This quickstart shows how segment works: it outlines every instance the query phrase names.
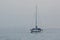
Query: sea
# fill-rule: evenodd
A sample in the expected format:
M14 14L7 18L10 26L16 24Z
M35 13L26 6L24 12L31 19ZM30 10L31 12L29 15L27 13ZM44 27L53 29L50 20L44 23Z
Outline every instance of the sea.
M11 28L3 28L5 29L0 28L0 40L60 40L60 28L51 28L43 29L43 31L39 33L30 33L30 29L26 29L16 28L18 29L14 28L15 29Z

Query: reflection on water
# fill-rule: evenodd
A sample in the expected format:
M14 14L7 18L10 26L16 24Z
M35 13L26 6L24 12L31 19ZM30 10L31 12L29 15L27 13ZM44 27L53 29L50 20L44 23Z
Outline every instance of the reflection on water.
M60 29L44 29L44 31L40 33L35 33L31 34L28 30L26 30L22 32L13 32L15 31L12 32L0 33L0 40L60 40ZM25 33L25 31L26 31L26 32Z

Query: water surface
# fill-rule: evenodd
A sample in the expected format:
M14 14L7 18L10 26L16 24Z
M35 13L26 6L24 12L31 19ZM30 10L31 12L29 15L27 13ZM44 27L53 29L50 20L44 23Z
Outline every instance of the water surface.
M0 40L60 40L60 29L45 29L41 33L34 33L32 34L32 33L31 34L29 30L26 30L25 31L21 29L20 30L15 30L15 29L14 30L8 30L8 29L7 30L1 31L1 29L0 29ZM8 30L8 31L7 31Z

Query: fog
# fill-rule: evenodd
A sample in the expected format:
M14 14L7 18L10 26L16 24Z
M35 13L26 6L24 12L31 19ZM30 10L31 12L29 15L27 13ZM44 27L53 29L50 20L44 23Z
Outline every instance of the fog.
M0 0L0 28L19 28L17 27L22 28L24 28L29 27L27 28L34 27L35 23L35 7L36 9L35 5L36 1L34 0ZM44 28L60 28L60 0L37 0L38 8L38 26Z

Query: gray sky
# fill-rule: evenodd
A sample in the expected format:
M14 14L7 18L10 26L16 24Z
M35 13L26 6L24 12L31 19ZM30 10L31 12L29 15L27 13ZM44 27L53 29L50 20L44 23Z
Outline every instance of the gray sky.
M34 23L35 18L34 14L35 16L35 2L36 4L35 0L0 0L0 28L3 27L1 28L12 27L19 27L23 28L28 27L33 27L35 22ZM60 28L60 0L37 0L38 6L38 24L39 28L40 26L44 28Z

